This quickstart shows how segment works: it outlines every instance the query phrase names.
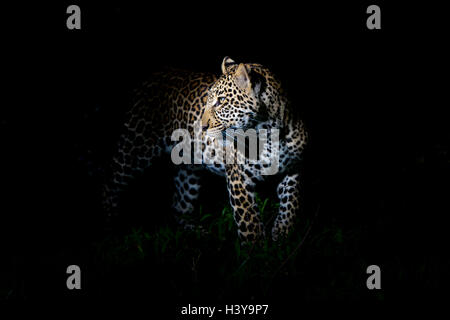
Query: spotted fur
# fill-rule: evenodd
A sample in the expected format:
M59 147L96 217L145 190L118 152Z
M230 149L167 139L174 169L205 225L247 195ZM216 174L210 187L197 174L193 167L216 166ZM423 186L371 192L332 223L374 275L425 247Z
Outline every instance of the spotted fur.
M282 179L276 190L280 201L280 208L271 231L272 239L276 240L287 234L292 227L295 215L300 205L300 177L297 168L307 141L307 134L303 122L295 116L280 83L266 67L258 64L238 64L226 56L222 63L222 75L176 71L154 74L149 82L145 83L136 93L136 100L129 112L112 163L112 173L104 188L104 207L110 216L117 212L120 194L127 186L132 179L149 167L153 159L160 156L163 152L170 152L177 142L171 140L172 133L176 128L188 129L193 136L195 125L200 124L203 130L202 141L202 152L208 152L225 130L230 128L241 129L280 129L279 159L279 174ZM265 237L264 228L255 201L254 191L256 184L264 180L265 163L245 161L228 164L221 163L196 165L192 164L180 165L175 178L176 191L174 196L173 207L181 224L190 226L186 217L193 212L200 190L199 170L207 169L226 178L228 192L239 236L244 241L252 242ZM225 150L237 158L246 156L241 154L232 146L226 146ZM262 158L269 156L273 146L269 142L261 154Z

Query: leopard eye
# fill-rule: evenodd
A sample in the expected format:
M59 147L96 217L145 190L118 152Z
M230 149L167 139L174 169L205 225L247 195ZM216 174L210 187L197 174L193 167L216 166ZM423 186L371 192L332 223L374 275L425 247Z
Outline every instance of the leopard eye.
M226 98L224 97L219 97L216 101L215 106L217 107L224 103L226 100Z

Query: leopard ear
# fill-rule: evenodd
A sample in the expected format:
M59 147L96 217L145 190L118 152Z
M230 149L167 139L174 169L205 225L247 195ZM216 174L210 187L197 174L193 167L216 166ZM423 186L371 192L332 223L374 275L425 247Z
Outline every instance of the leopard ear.
M233 60L227 56L223 59L221 67L223 75L228 73L228 67L232 65L236 64L234 60Z
M247 68L242 62L237 68L236 72L235 73L235 80L238 87L242 90L247 91L247 92L251 90L251 83Z

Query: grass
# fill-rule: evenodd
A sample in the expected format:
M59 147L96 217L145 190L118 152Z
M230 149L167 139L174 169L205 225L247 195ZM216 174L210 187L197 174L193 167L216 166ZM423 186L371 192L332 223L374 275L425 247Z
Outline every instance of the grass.
M101 268L131 268L138 264L158 266L159 270L177 270L177 274L168 274L176 290L189 297L201 296L202 292L208 292L219 297L225 297L233 291L245 296L270 296L276 288L289 279L300 281L307 279L310 273L317 274L314 266L317 262L316 257L321 257L319 261L329 258L335 262L345 255L345 251L351 247L346 245L349 236L346 231L336 225L313 227L319 213L319 207L315 216L299 218L296 231L291 233L287 238L277 242L267 239L256 245L241 245L237 235L231 207L226 203L220 212L212 212L201 207L195 219L203 228L188 231L176 226L166 224L157 226L152 230L147 230L141 227L134 228L121 235L110 235L93 245L98 264ZM270 227L278 211L279 203L268 198L262 199L257 195L256 202L267 228L266 233L270 235ZM321 269L330 281L323 284L328 288L322 288L324 293L330 292L329 288L335 286L335 290L341 290L340 286L348 287L353 285L353 279L341 279L345 273L336 278L334 269ZM316 293L304 293L309 296ZM320 283L316 288L321 288Z

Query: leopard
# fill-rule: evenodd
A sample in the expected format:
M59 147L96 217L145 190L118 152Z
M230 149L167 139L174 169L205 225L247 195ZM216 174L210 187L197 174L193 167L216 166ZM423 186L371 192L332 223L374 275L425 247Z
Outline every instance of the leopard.
M153 160L165 154L172 154L179 141L173 139L174 130L186 130L193 137L199 128L201 144L200 152L214 152L208 149L224 150L236 158L245 156L237 148L232 139L222 142L228 130L265 130L278 134L276 173L269 175L263 172L270 164L260 161L220 161L176 164L174 180L175 188L172 207L177 221L187 228L193 227L189 222L200 194L201 184L201 171L210 171L225 178L226 187L238 236L243 243L253 243L266 238L266 231L257 204L255 191L257 185L272 175L280 179L275 191L279 201L279 207L271 229L271 240L276 241L287 236L294 227L294 222L301 205L302 180L300 166L308 139L308 132L303 121L289 99L278 78L266 67L257 63L238 63L227 56L221 62L221 74L173 69L155 73L135 91L131 107L127 112L110 167L110 173L103 187L103 206L108 218L117 215L121 195L129 186L131 182L149 168ZM268 142L261 152L267 156L276 146Z

